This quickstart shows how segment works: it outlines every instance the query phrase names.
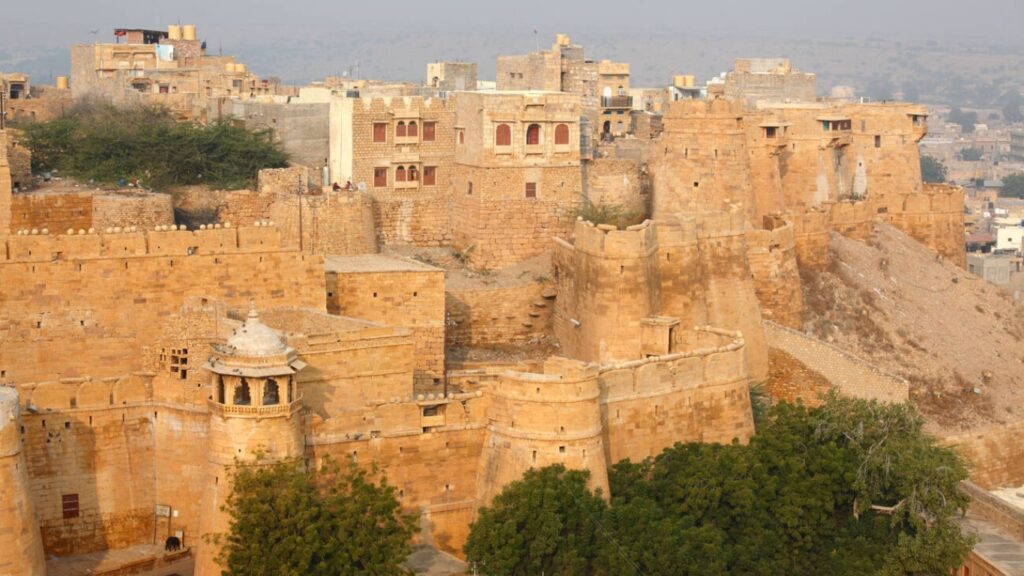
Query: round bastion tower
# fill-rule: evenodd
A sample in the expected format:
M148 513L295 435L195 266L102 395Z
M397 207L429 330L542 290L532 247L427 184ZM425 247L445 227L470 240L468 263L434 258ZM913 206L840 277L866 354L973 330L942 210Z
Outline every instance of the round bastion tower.
M47 573L41 535L29 489L27 466L21 439L21 425L18 396L14 388L0 385L0 574L16 576L41 576Z
M217 562L218 547L207 541L206 535L226 533L231 519L221 509L231 491L231 473L236 464L271 463L287 459L302 458L304 449L301 396L295 376L305 365L278 334L260 321L258 314L253 307L245 321L223 345L213 347L213 355L204 367L212 376L212 397L208 402L210 414L208 460L200 528L201 538L191 540L198 547L195 576L212 576L221 574L221 568Z

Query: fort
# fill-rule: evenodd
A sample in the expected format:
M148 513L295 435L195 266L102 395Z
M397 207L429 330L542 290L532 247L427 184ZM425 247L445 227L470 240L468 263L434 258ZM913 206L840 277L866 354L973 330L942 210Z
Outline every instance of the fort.
M672 90L635 91L626 63L590 60L563 34L548 51L498 58L496 90L479 90L475 63L430 62L424 86L334 78L298 89L262 80L232 58L206 55L192 26L165 31L118 29L128 43L73 47L71 93L129 101L162 101L188 120L231 118L250 127L274 128L273 138L293 155L290 167L260 171L253 190L178 189L173 196L139 189L87 189L66 181L13 192L9 154L0 154L0 533L0 573L44 575L47 558L141 546L176 535L196 558L196 575L218 574L217 547L207 537L229 528L223 510L235 461L297 459L313 469L327 457L378 469L395 488L403 508L419 517L424 542L459 556L477 511L530 468L558 463L590 471L591 486L609 494L608 468L623 459L641 461L678 442L746 442L755 433L750 390L770 377L769 345L809 349L841 393L896 402L908 400L907 383L800 332L806 318L801 271L828 268L830 233L866 239L874 222L890 223L949 261L964 264L962 189L921 183L917 144L926 131L924 108L904 103L852 104L817 99L814 75L794 71L787 60L740 60L720 87L709 83L706 99L672 99ZM0 129L0 152L12 133ZM974 454L997 450L975 442Z

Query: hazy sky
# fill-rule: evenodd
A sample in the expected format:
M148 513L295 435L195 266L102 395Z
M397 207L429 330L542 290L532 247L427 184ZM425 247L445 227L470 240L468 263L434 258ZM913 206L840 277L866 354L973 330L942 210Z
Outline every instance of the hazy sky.
M649 27L680 32L712 31L868 34L927 34L936 38L953 34L987 35L1005 40L1020 34L1024 19L1024 2L1018 0L700 0L518 0L498 3L487 0L390 0L386 2L335 0L179 0L174 2L89 0L40 0L36 2L12 2L3 9L3 36L13 33L22 41L86 40L90 30L99 29L104 33L114 26L160 27L173 22L201 24L211 35L234 39L252 34L271 33L277 35L330 32L342 34L351 29L377 24L390 26L388 32L400 34L403 28L436 27L455 32L464 27L486 27L513 31L517 28L601 29L607 31L621 26L638 31Z
M6 3L0 23L0 69L30 68L30 72L66 73L67 49L71 44L111 40L114 26L164 29L170 23L194 23L212 51L220 49L252 63L258 73L294 80L344 67L358 58L366 73L384 76L406 72L402 58L415 62L407 70L420 70L429 59L458 57L479 61L483 77L496 53L520 53L551 44L555 32L565 32L582 41L591 57L630 58L637 67L637 50L616 51L615 37L641 39L648 34L692 38L723 36L746 40L757 38L829 40L848 36L945 42L951 39L971 39L987 45L1024 46L1024 0L700 0L522 0L495 2L488 0L362 0L178 0L174 2L91 0L41 0ZM261 69L255 64L285 69Z

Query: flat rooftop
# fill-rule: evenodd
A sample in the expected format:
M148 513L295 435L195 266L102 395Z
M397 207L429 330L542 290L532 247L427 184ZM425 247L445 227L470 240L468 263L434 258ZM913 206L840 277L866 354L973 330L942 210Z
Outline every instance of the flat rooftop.
M429 265L413 259L400 256L377 254L364 254L351 256L325 256L325 271L331 273L375 273L398 272L434 272L443 273L443 269Z

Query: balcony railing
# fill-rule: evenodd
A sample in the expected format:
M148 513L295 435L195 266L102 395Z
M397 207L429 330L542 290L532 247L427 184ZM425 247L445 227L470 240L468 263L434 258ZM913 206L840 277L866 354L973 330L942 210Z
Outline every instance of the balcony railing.
M208 405L212 412L222 416L250 417L257 418L288 415L298 411L302 406L301 398L289 403L285 403L265 406L251 405L232 405L222 404L212 401L208 401Z
M601 105L603 108L624 109L632 109L633 100L631 96L625 95L618 95L620 96L602 97L601 100Z

